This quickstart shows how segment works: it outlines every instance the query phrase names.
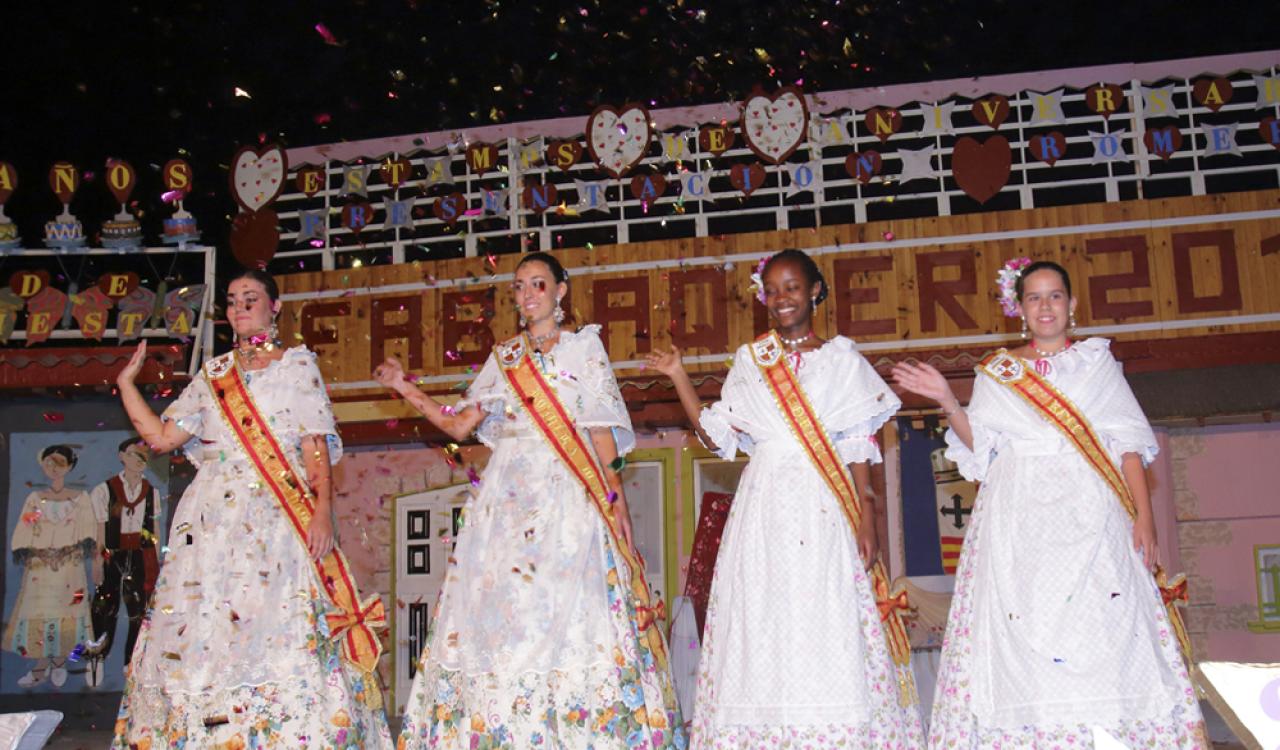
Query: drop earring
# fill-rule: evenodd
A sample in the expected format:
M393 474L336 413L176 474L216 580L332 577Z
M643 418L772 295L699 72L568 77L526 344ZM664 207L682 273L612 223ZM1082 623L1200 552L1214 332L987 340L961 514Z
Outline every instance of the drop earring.
M1074 329L1078 326L1074 314L1074 310L1069 315L1069 329L1074 332Z
M812 297L811 300L812 313L816 315L816 310L818 302L816 297Z
M1028 338L1028 328L1026 318L1022 316L1021 321L1021 338L1025 340Z
M558 298L556 308L554 312L554 320L557 325L562 324L565 318L565 313L563 309L560 305L562 298Z

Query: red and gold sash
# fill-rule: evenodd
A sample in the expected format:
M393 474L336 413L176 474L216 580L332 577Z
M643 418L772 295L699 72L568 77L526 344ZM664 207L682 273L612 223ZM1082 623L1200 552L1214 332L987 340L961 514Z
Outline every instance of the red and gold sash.
M838 500L852 533L856 536L862 521L861 503L849 469L840 461L834 446L808 400L795 374L785 361L782 343L775 332L771 331L752 343L753 358L760 370L783 415L814 465ZM914 692L904 680L909 680L910 641L901 614L907 608L905 592L895 595L891 593L886 570L878 558L871 567L872 585L890 654L898 667L900 683L905 697L914 696Z
M1070 399L1019 358L1002 348L982 362L976 370L1016 394L1075 447L1088 464L1112 490L1131 520L1136 520L1137 510L1131 491L1122 474L1105 449L1103 442L1083 413ZM1171 625L1187 658L1191 658L1191 646L1177 602L1185 602L1185 577L1180 574L1172 585L1167 583L1164 571L1157 567L1155 575Z
M645 574L643 560L626 541L614 515L610 491L591 451L582 438L573 420L528 354L530 346L524 335L494 347L500 368L520 403L528 410L533 422L583 488L608 530L615 548L629 570L635 622L640 643L652 653L660 670L666 669L667 657L665 645L656 621L666 616L662 602L653 605Z
M299 543L306 547L308 531L315 510L315 499L308 485L298 476L256 405L232 353L210 360L205 369L207 378L225 422L237 439L294 530ZM326 616L332 639L340 640L344 658L366 672L373 672L383 647L374 630L386 627L385 606L377 595L361 600L348 562L337 545L319 561L313 560L314 569L334 610Z

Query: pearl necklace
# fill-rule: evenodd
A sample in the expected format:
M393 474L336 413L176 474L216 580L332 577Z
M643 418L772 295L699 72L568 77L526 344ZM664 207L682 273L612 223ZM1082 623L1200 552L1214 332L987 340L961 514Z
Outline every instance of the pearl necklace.
M789 348L795 351L799 346L813 337L813 332L809 331L804 336L794 339L790 339L783 337L779 333L779 337L784 344Z
M1068 340L1062 348L1052 353L1046 352L1040 349L1033 340L1029 347L1037 354L1039 359L1052 359L1061 355L1070 349L1072 345L1072 342Z

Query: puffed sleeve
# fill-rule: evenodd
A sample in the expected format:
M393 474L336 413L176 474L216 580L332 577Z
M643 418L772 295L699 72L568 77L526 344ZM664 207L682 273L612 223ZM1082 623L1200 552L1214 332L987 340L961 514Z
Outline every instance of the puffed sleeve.
M731 461L738 451L750 454L755 446L751 435L761 428L749 418L751 403L750 393L754 381L760 378L759 371L755 364L749 345L741 345L737 351L721 391L720 400L701 411L699 419L701 428L714 445L714 452L723 459Z
M986 376L979 373L975 379L971 398L965 410L971 430L973 442L972 449L965 445L953 429L948 429L945 435L946 448L945 457L956 464L959 472L967 480L975 482L983 481L996 451L998 432L988 424L987 413L994 405L999 387Z
M900 409L901 402L864 356L856 350L854 343L845 337L838 337L831 342L836 351L837 405L822 416L822 420L832 438L841 461L845 463L863 462L878 463L883 459L873 435Z
M485 416L475 431L477 438L491 449L495 447L505 416L511 392L499 367L496 355L491 352L482 368L462 398L453 406L458 413L473 405L484 412Z
M339 436L330 400L317 361L315 353L300 345L287 351L286 356L295 370L294 381L297 387L289 395L287 406L296 421L299 436L323 436L328 446L330 463L337 464L343 453L343 446Z
M183 390L177 399L172 402L164 411L161 418L165 422L173 421L185 432L194 437L201 437L206 411L213 406L212 396L205 374L201 371Z
M581 429L608 428L612 431L619 456L624 456L636 447L634 430L606 351L599 335L601 327L593 324L584 327L574 335L573 353L567 364L573 369L556 375L560 380L559 392L571 398L563 399L574 416L576 425Z
M1110 351L1110 341L1105 339L1091 339L1086 343L1101 342L1103 350L1099 356L1096 393L1101 395L1100 407L1090 409L1089 417L1113 459L1118 462L1125 453L1134 453L1140 456L1144 466L1150 465L1158 451L1158 444L1153 430L1123 374L1122 366Z

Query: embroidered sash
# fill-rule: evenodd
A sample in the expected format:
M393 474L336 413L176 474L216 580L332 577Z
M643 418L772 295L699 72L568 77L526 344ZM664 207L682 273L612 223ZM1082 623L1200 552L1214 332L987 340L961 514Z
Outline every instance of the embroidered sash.
M1136 521L1137 511L1131 491L1122 474L1105 449L1103 442L1085 416L1071 400L1021 359L1002 348L982 362L976 370L1017 395L1051 426L1064 436L1111 489L1131 519ZM1185 577L1179 574L1171 585L1166 579L1164 571L1157 566L1155 576L1169 620L1186 658L1191 658L1191 646L1177 602L1186 602Z
M583 488L607 528L616 550L630 571L630 587L633 600L634 620L640 645L651 652L660 670L665 670L667 663L666 647L656 621L664 616L663 603L653 604L646 580L643 561L626 541L614 515L610 493L602 472L567 411L528 354L530 346L524 335L494 347L500 368L521 405L526 408L534 424Z
M793 431L815 467L839 502L852 534L856 536L862 521L861 503L850 472L840 460L834 446L808 400L795 374L784 360L782 342L773 330L752 343L753 357L784 418ZM913 699L914 692L909 669L911 648L902 613L907 607L905 592L895 596L891 593L886 570L880 561L876 560L870 570L873 590L890 654L897 665L904 704Z
M251 461L264 485L268 488L295 532L299 543L306 547L308 531L315 509L315 498L306 483L298 476L256 405L232 353L208 361L205 373L225 422ZM360 598L349 564L337 545L319 561L312 560L315 571L334 610L326 615L332 639L340 640L344 658L366 672L374 672L382 649L381 643L374 630L386 627L386 614L380 597L375 595L364 600Z

